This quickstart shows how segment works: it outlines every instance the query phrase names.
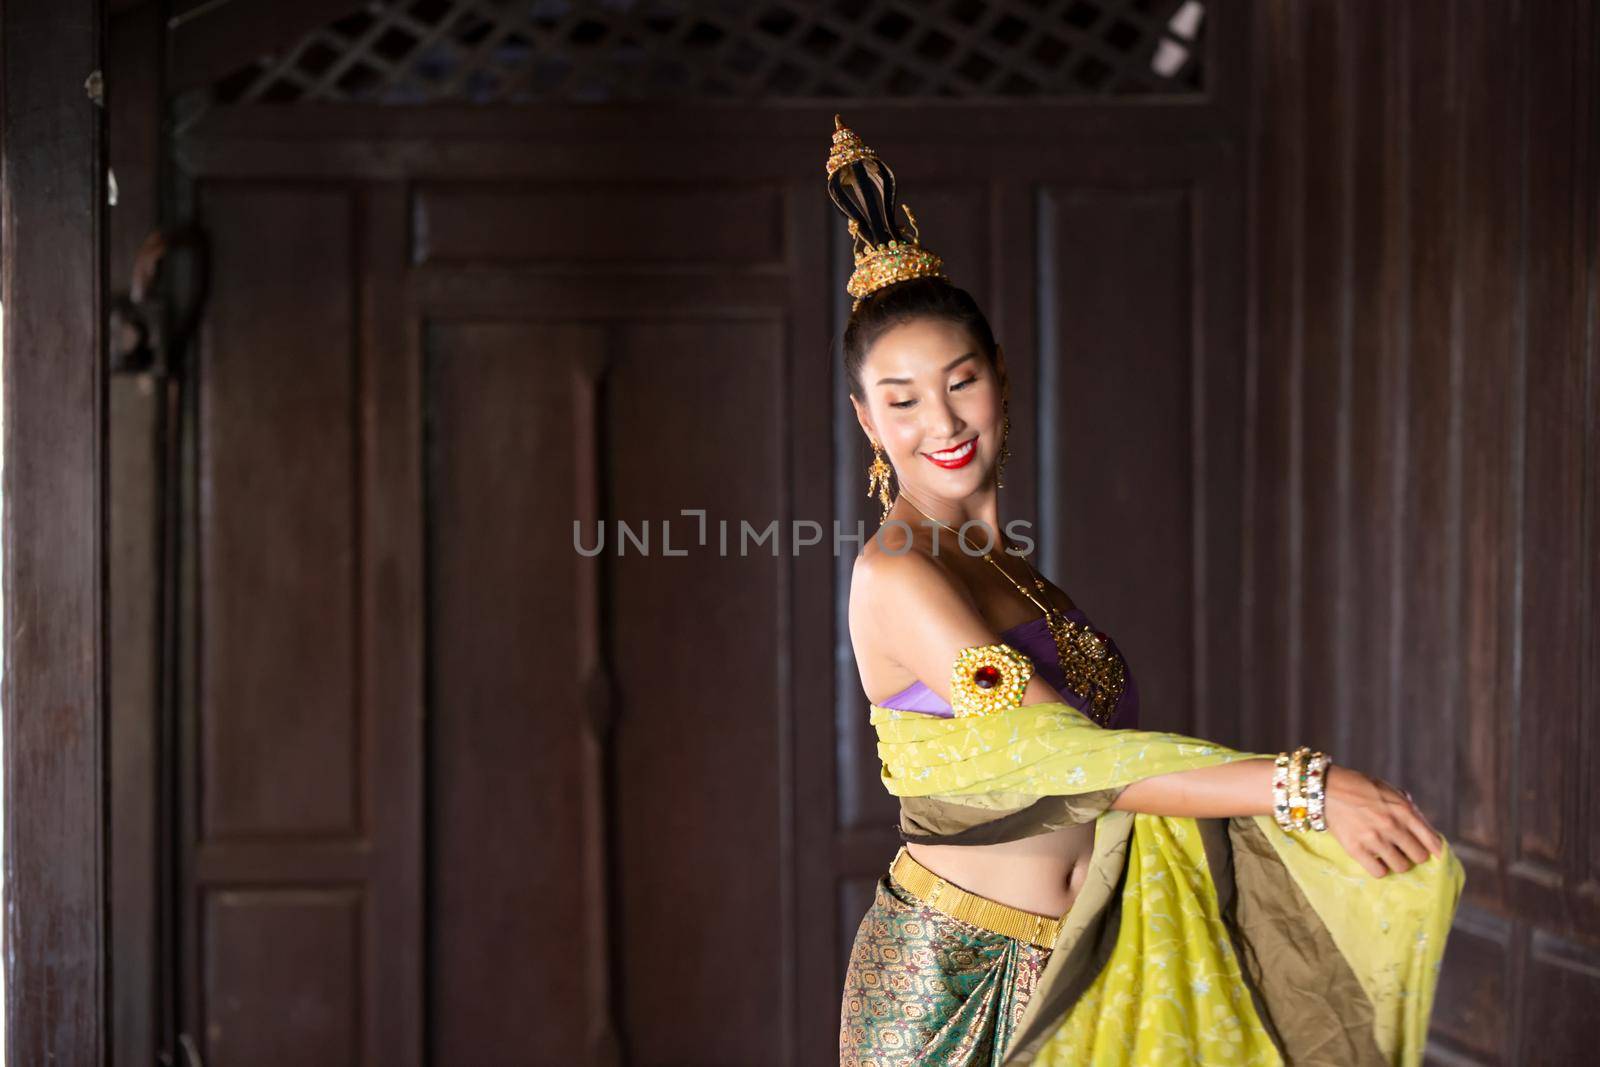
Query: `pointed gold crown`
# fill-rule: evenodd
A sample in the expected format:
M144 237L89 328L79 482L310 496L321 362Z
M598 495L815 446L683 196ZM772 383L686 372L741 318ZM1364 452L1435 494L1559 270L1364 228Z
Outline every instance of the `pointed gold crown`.
M921 277L946 278L941 257L920 245L920 233L910 207L900 204L913 233L908 238L899 228L895 213L895 185L893 172L869 146L836 115L836 125L826 166L830 196L849 220L855 267L846 289L854 297L853 312L868 294L894 283Z
M835 114L836 126L826 166L827 175L831 178L835 171L848 164L865 159L879 159L877 155L853 130L843 125L841 115Z

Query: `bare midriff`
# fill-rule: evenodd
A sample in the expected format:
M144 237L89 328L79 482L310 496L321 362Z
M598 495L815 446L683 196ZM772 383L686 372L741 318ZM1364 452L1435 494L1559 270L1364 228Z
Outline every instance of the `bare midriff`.
M1094 841L1094 823L1087 823L1007 842L983 846L910 844L905 847L914 859L953 885L992 900L1033 913L1058 918L1065 915L1076 898L1089 869Z

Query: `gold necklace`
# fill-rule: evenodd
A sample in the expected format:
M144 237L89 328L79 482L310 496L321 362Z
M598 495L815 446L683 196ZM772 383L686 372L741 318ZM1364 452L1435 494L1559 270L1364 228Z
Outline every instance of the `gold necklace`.
M981 554L984 558L1002 574L1023 595L1037 606L1048 617L1055 609L1051 606L1042 603L1035 597L994 559L992 550ZM901 494L912 507L931 522L940 527L955 533L963 545L969 548L975 547L967 540L961 530L931 516L917 506L913 500ZM1040 582L1039 589L1044 593L1044 587Z
M1057 650L1061 666L1070 688L1084 699L1088 716L1103 727L1110 721L1126 688L1126 666L1121 656L1111 649L1106 635L1083 623L1071 619L1052 605L1041 602L995 560L991 550L982 554L1017 590L1042 611ZM964 546L974 548L960 530L929 515L902 493L902 497L917 511L935 525L954 532ZM1024 563L1032 573L1034 584L1042 595L1049 596L1043 577L1026 557L1022 556Z

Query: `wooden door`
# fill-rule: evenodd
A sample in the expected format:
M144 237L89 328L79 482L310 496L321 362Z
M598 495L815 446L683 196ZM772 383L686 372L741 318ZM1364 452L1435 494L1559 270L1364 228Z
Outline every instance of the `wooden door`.
M609 190L600 183L575 193L521 189L508 209L505 190L420 190L433 244L419 274L426 456L430 727L430 1048L437 1063L603 1062L626 1051L630 1063L734 1062L793 1025L791 877L793 731L797 709L823 699L826 559L717 553L719 522L776 519L824 508L828 470L802 457L826 452L826 392L827 362L802 356L823 349L821 313L800 294L821 289L794 268L826 272L819 241L803 235L797 189L662 185ZM450 220L488 234L503 211L522 221L494 234L496 259L592 258L607 239L593 228L641 209L668 224L629 230L618 257L581 282L522 277L496 292L466 296ZM738 240L691 236L695 220L715 215ZM628 270L672 262L685 276L639 282ZM709 537L702 548L687 509L704 509ZM575 551L600 536L606 550L590 558ZM643 540L617 543L622 524Z
M718 525L826 515L829 478L826 216L812 183L778 180L688 183L596 174L587 182L237 175L197 140L195 200L214 247L215 277L198 376L198 727L189 782L194 793L189 1014L204 1021L207 1061L418 1062L737 1062L753 1042L797 1041L793 962L801 958L794 892L796 715L826 705L831 601L828 556L682 553L703 509L714 550ZM578 554L600 521L645 533L649 554ZM333 144L302 144L298 158L329 159Z

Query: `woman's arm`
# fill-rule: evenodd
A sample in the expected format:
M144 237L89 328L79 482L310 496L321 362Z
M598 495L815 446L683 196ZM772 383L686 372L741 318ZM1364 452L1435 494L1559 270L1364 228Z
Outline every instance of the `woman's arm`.
M1325 778L1325 809L1328 832L1370 873L1379 878L1390 871L1401 872L1441 851L1441 838L1406 793L1343 765L1330 765ZM1113 809L1168 816L1227 817L1271 814L1272 760L1252 759L1147 778L1128 785L1112 805Z
M864 607L869 639L949 705L955 706L950 689L952 670L959 653L966 648L1002 643L1001 637L973 606L965 592L943 567L915 550L898 555L881 552L860 558L852 579ZM1035 672L1024 693L1023 703L1063 702L1062 696Z
M941 566L914 550L898 555L879 553L861 558L855 574L871 640L951 706L950 680L953 663L964 648L999 643L1002 639L973 606L965 593ZM1408 869L1442 847L1438 835L1405 793L1343 765L1332 765L1325 778L1325 812L1328 829L1351 856L1375 876ZM1125 786L1112 808L1155 815L1217 818L1271 814L1273 764L1267 759L1244 759L1214 766L1148 777ZM1035 673L1024 692L1023 704L1067 701Z

